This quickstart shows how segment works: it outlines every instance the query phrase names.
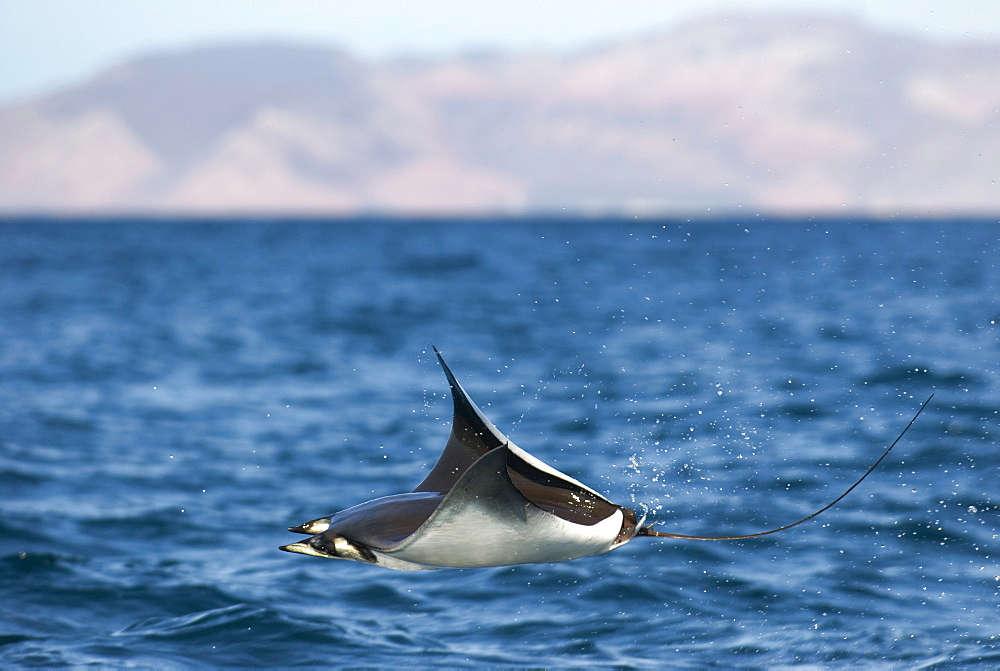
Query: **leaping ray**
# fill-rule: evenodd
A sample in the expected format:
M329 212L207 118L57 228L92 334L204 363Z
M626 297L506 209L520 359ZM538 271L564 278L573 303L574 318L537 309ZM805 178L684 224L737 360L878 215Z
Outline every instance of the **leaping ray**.
M286 551L330 558L353 560L399 570L412 570L450 567L466 568L565 561L612 550L639 536L703 540L736 540L771 534L802 524L831 508L859 485L889 454L934 396L927 399L895 440L857 481L830 503L805 518L777 528L750 534L731 536L705 536L665 533L644 525L632 509L620 506L516 446L485 417L456 379L435 346L434 350L450 385L454 407L451 433L442 454L428 475L412 492L379 498L288 529L312 537L280 548Z

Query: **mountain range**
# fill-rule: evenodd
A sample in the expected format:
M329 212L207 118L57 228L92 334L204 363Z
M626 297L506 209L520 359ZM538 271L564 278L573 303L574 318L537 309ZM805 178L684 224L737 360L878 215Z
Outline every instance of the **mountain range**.
M624 213L641 215L723 213L925 215L997 213L1000 202L1000 44L981 42L942 42L881 31L830 16L761 14L704 18L642 37L597 45L569 54L544 51L463 53L447 56L364 60L338 49L278 43L227 44L153 54L116 66L80 84L0 109L0 214L403 214Z

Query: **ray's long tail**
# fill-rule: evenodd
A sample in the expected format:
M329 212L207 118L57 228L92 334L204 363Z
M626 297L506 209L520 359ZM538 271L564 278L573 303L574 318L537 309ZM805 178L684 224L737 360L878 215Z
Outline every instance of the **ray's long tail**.
M934 393L924 402L913 417L896 438L875 462L850 487L834 500L810 515L792 523L777 528L755 533L730 536L708 536L677 534L657 531L651 526L645 526L640 528L635 536L661 537L683 539L706 540L734 540L752 538L776 533L789 529L812 519L831 508L844 498L875 470L906 433L930 402L934 395Z

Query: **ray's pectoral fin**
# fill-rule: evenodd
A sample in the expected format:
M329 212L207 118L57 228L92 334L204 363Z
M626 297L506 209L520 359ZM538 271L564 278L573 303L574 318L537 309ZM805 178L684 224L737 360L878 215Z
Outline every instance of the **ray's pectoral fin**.
M499 448L489 451L464 472L432 515L406 542L411 542L435 528L462 523L470 518L486 518L489 525L519 526L525 524L529 509L534 506L513 484L507 468L509 448L506 443Z
M454 407L451 434L443 452L429 474L413 491L418 492L448 492L468 468L486 453L505 444L509 440L484 415L461 386L448 366L440 352L434 347L434 351L449 382Z
M529 517L536 507L513 485L507 470L508 448L506 444L499 448L489 451L464 472L432 515L410 536L388 550L433 565L438 564L446 553L467 553L470 549L486 551L488 545L497 543L508 544L517 537L532 532Z

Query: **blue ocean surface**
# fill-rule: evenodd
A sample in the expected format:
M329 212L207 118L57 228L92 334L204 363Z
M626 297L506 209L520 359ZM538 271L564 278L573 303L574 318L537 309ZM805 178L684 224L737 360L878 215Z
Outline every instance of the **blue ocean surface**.
M860 668L1000 668L1000 224L996 221L771 220L751 218L715 221L524 219L481 221L5 220L0 226L0 666L173 668L239 667ZM793 522L834 499L878 457L932 392L935 398L884 463L854 492L821 517L777 535L727 542L639 538L611 553L559 564L406 572L280 552L278 546L299 538L285 528L379 496L412 490L435 461L449 433L452 402L431 346L437 345L468 392L498 428L527 450L671 532L710 535L751 533Z

